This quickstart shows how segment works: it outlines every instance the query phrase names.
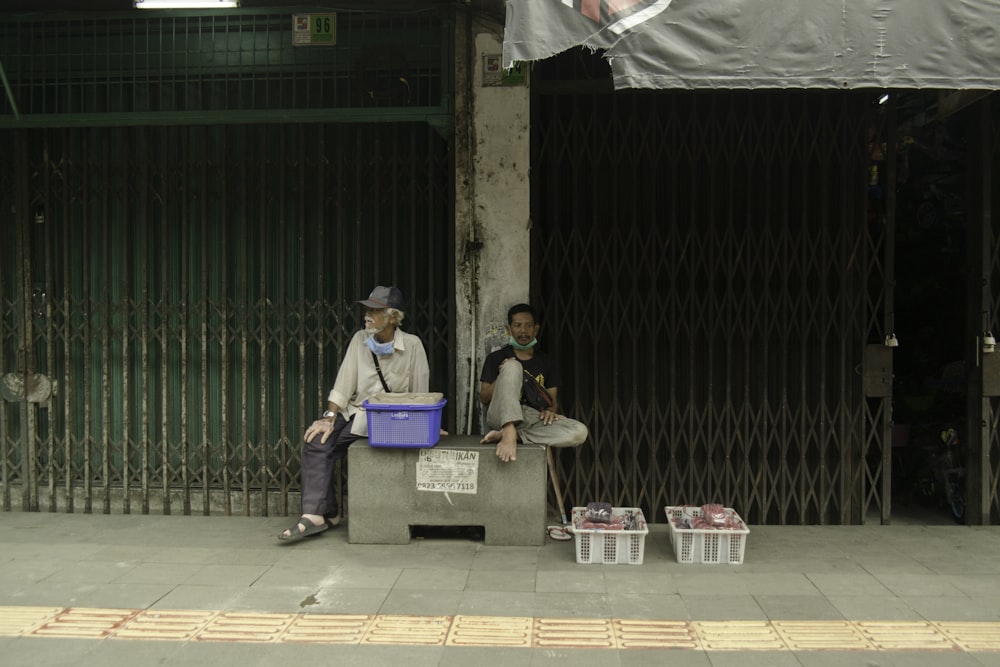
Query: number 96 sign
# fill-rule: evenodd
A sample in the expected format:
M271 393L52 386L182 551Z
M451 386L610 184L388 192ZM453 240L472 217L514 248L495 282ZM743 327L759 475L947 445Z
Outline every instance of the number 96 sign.
M336 14L297 14L292 17L293 39L293 46L331 46L336 45Z

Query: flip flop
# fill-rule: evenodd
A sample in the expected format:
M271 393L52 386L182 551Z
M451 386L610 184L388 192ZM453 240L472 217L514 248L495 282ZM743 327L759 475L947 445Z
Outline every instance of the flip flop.
M278 539L283 541L292 542L300 540L306 537L326 531L330 527L327 521L320 525L315 525L306 517L302 515L296 523L288 529L289 535L285 536L284 531L278 535ZM305 530L299 530L299 524L305 526Z
M574 539L567 526L551 525L553 526L548 526L547 530L548 536L552 539L560 541L566 541Z

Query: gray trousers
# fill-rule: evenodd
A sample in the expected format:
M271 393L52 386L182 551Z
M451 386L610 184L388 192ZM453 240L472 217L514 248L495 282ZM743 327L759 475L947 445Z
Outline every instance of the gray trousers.
M301 514L313 514L331 518L337 516L339 510L336 493L334 471L336 462L344 458L350 444L361 437L350 432L353 418L349 422L339 413L335 420L333 430L325 443L321 442L321 436L317 436L310 441L304 443L301 458Z
M501 365L499 375L494 385L493 395L486 412L486 423L490 429L497 430L507 423L515 423L520 442L551 447L574 447L583 443L589 435L587 427L575 419L563 418L546 425L541 419L539 411L529 406L520 404L520 397L523 380L523 371L522 364L512 357Z

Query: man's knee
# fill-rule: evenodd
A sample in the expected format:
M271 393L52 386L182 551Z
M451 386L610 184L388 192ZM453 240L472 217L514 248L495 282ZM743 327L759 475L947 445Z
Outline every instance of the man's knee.
M322 440L323 434L318 434L309 441L304 441L302 447L302 458L309 460L313 460L327 458L332 445L331 441L334 436L332 434L325 444Z
M566 435L564 442L557 446L571 447L575 447L580 445L585 442L589 435L589 430L583 423L567 418L565 427Z
M500 374L509 373L513 373L518 376L522 373L522 364L516 357L512 357L505 360L501 365L499 370Z
M523 379L523 368L520 362L514 358L505 361L500 368L497 382L505 386L512 388L516 386L519 390Z

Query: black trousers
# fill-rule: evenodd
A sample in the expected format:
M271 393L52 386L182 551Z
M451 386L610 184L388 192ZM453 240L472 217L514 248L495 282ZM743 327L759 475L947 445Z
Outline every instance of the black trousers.
M301 498L302 514L313 514L331 518L337 516L339 510L336 496L334 472L336 462L344 458L350 444L361 437L350 432L353 418L348 421L339 413L335 420L333 430L325 443L321 442L321 435L303 444L301 459Z

